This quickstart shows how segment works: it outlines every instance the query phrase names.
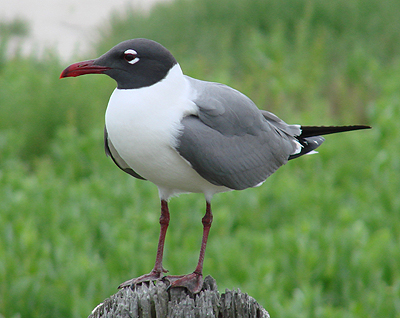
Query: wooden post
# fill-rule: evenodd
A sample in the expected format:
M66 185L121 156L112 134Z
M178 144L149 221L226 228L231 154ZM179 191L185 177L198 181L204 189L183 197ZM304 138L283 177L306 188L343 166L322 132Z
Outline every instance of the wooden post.
M175 288L167 289L167 282L159 281L149 284L140 284L133 289L129 288L125 288L120 290L95 308L89 318L166 318L209 318L213 317L218 318L268 318L270 317L267 311L257 303L255 299L246 294L243 294L240 290L234 291L227 290L221 296L218 292L216 282L211 276L207 276L204 281L203 288L199 294L192 295L184 288Z

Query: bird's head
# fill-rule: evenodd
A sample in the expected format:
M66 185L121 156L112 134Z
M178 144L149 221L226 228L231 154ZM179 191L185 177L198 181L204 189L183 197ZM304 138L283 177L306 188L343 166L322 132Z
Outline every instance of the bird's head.
M169 71L177 62L171 53L164 47L160 44L154 41L146 39L134 39L122 42L117 45L97 59L75 63L69 66L61 73L60 78L70 77L74 77L87 74L106 74L116 81L119 89L130 89L150 86L165 78Z

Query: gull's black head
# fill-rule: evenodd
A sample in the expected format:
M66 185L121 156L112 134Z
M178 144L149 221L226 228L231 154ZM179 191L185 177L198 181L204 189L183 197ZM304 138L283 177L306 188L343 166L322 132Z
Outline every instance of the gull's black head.
M177 62L171 53L165 47L154 41L146 39L134 39L122 42L117 45L97 59L72 64L63 71L59 78L80 76L86 74L106 74L116 81L119 89L130 89L150 86L160 81L165 78L169 71Z

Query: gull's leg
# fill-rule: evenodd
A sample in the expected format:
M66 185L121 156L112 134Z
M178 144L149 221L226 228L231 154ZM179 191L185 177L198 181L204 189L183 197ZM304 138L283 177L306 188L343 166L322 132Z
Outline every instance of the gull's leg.
M185 287L193 293L197 293L201 291L203 283L203 275L202 275L205 252L206 247L209 233L213 218L211 210L211 204L207 201L206 209L206 213L202 219L203 229L203 234L200 252L198 263L193 273L185 275L179 276L165 276L171 283L170 287Z
M162 274L168 272L168 271L163 268L162 263L165 238L170 219L170 216L167 201L165 200L161 200L161 215L159 221L161 226L157 251L155 265L152 271L148 274L143 275L137 278L132 279L120 284L118 288L122 288L134 285L140 283L148 281L152 281L160 279L162 276Z

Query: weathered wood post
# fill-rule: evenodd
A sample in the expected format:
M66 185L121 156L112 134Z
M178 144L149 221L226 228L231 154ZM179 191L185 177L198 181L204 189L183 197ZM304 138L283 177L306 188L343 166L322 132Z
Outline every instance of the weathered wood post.
M240 290L234 291L227 290L221 296L218 292L216 282L211 276L207 276L204 281L203 290L198 294L192 295L184 288L176 288L168 289L167 282L159 281L155 283L138 285L134 289L126 288L120 290L95 308L89 318L168 318L209 318L213 317L218 318L268 318L270 317L267 311L257 303L255 299L246 294L243 294Z

